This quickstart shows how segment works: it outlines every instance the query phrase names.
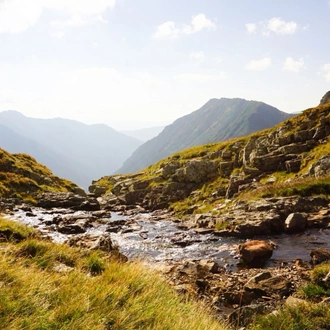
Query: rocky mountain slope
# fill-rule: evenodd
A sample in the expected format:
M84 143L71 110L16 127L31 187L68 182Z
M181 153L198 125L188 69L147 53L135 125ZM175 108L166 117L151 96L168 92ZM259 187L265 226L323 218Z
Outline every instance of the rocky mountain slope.
M64 177L73 181L86 189L91 183L92 179L115 171L131 154L142 142L134 138L124 135L105 125L86 125L76 121L57 118L58 119L37 119L27 117L15 111L5 111L0 113L0 146L10 152L19 152L28 153L47 166L57 175Z
M286 217L293 212L310 212L310 217L302 216L301 226L327 226L330 219L327 209L329 201L330 187L330 98L325 98L319 106L306 110L301 114L291 118L272 128L243 137L220 143L214 143L188 149L166 158L134 175L118 175L101 178L90 187L90 191L99 194L107 192L103 197L109 208L130 208L138 206L150 210L169 208L177 216L184 216L190 219L195 226L222 229L224 235L248 236L286 231Z
M289 117L290 115L262 102L252 101L247 101L239 98L233 99L221 98L223 99L212 99L197 111L178 119L172 124L168 126L156 137L148 141L142 145L128 158L120 169L115 172L120 173L131 173L142 169L178 151L194 146L201 145L207 143L223 141L234 137L243 136L275 125Z
M35 202L35 198L42 193L47 192L70 192L82 195L85 192L75 184L69 181L56 176L46 167L37 162L34 158L26 154L12 154L0 148L0 198L3 199L13 198L18 200L18 202L24 200L26 201Z

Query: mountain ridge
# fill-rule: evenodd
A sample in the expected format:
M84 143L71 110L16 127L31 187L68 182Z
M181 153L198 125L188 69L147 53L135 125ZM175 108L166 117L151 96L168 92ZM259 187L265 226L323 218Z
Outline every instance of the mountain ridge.
M131 157L126 160L121 168L117 169L115 173L126 173L139 171L155 162L176 152L197 145L208 143L223 141L234 137L246 135L256 131L271 127L291 116L265 103L257 101L249 101L239 98L230 99L228 98L215 99L211 99L199 109L191 113L179 118L170 125L166 126L162 132L156 137L139 146L133 153Z
M87 125L75 120L58 118L50 119L30 118L15 110L0 112L0 132L4 126L11 130L15 135L15 140L9 141L2 141L2 146L10 152L16 152L29 153L39 161L43 163L58 175L69 179L75 182L86 189L95 177L101 176L113 171L120 166L123 162L142 142L118 132L112 128L104 124L99 124ZM29 149L26 144L21 142L25 140L29 140ZM32 147L34 141L35 147Z

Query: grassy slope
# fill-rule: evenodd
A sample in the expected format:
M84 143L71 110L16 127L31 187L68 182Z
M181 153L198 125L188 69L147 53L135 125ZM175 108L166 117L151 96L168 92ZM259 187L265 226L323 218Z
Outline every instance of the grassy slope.
M37 194L44 191L73 191L77 186L73 183L67 180L54 176L52 172L45 166L39 163L32 157L26 154L12 154L0 148L0 197L15 197L29 200L33 200L33 197Z
M306 129L302 126L312 118L316 120L320 118L324 118L324 120L330 120L330 103L328 103L314 108L308 109L301 114L291 118L272 128L257 132L250 135L218 143L214 143L193 147L176 153L148 167L141 172L140 180L151 179L156 179L150 184L154 186L168 182L168 180L159 180L158 173L161 168L167 164L175 160L184 163L188 162L193 159L200 159L220 150L232 150L240 145L245 145L250 138L257 137L266 136L270 134L280 127L285 126L291 128L286 132L286 136ZM301 154L302 158L301 169L299 173L289 173L281 172L265 173L262 182L266 182L270 177L276 177L276 182L272 185L265 185L258 189L241 194L239 198L249 199L254 198L278 196L288 196L297 195L306 196L316 194L325 194L330 195L330 178L302 178L303 174L306 173L310 165L322 157L321 156L330 154L330 139L309 151ZM222 201L213 201L210 195L228 184L228 179L219 175L213 179L202 183L193 196L189 196L184 200L171 204L170 209L175 211L179 215L185 212L190 206L198 204L203 204L203 206L196 209L194 213L202 213L213 209L215 205ZM104 177L95 183L107 187L109 192L114 185L110 182L112 177ZM236 167L231 174L239 174L244 176L243 168ZM130 178L130 174L122 177Z
M175 330L184 329L225 329L210 316L204 307L179 296L154 273L137 263L120 263L114 260L110 260L106 255L98 251L92 251L80 250L63 245L58 245L38 239L32 230L18 224L0 218L0 232L7 228L25 238L22 242L16 243L12 240L0 242L0 329L121 329L125 330L134 329L171 329ZM70 267L68 271L58 272L53 268L60 264Z

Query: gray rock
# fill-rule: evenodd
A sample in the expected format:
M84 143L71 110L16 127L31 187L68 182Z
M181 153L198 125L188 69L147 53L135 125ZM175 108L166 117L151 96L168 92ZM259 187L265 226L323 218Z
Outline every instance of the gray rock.
M290 233L294 233L303 231L306 228L307 224L307 214L297 213L292 213L286 218L285 223L285 232Z

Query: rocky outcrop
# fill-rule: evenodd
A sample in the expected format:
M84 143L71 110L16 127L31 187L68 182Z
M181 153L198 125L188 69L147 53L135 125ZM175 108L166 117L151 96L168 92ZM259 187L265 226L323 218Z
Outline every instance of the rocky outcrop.
M100 210L100 205L96 198L77 195L71 192L63 192L61 193L45 193L41 194L38 200L38 206L44 208L71 208L76 210L80 210L93 211Z

